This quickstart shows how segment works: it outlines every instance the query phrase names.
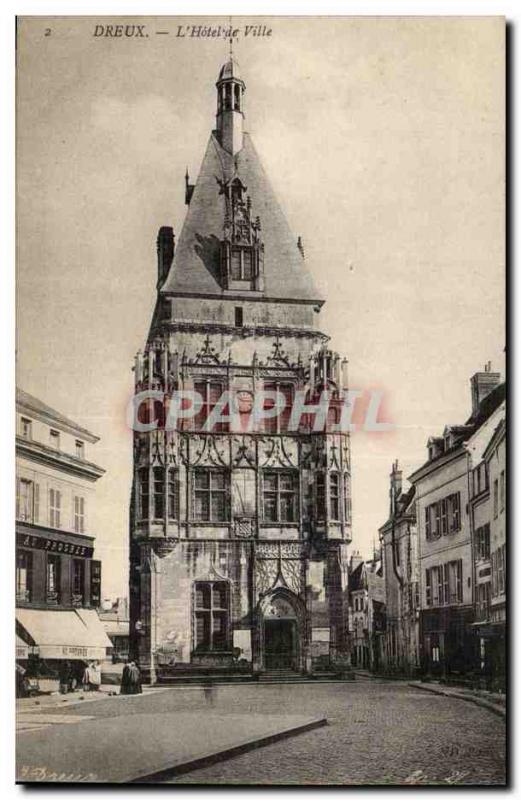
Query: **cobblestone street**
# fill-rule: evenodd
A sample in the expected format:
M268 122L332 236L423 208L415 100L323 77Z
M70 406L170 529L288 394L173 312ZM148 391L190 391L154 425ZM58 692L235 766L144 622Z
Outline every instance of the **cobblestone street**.
M233 758L216 765L192 772L172 781L177 783L316 784L411 783L500 784L505 782L505 720L470 703L422 692L399 682L380 682L360 681L349 684L302 684L216 687L206 701L201 689L173 690L192 706L211 702L213 710L224 713L257 712L327 714L329 726Z
M148 690L145 695L101 698L84 702L58 703L24 712L20 720L20 736L38 736L43 727L50 733L59 728L67 731L72 746L82 749L87 747L97 721L114 723L116 731L130 732L130 723L140 719L161 731L161 741L172 747L179 732L174 722L194 718L189 733L196 743L206 738L197 734L203 718L214 719L224 736L210 743L218 747L239 718L251 718L252 726L261 715L306 715L310 717L327 717L328 726L296 735L179 776L167 782L199 784L431 784L505 784L505 720L488 710L467 701L417 689L405 683L358 678L355 682L309 682L280 684L250 683L232 685L184 686ZM120 747L122 740L108 739L106 754L109 763L115 759L132 760L132 751ZM140 741L138 733L133 745L141 752L147 744ZM89 769L96 771L98 765L91 763Z

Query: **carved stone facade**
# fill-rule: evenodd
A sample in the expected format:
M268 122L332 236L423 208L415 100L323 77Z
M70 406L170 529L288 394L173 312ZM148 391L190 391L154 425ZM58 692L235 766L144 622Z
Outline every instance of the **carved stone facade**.
M312 430L313 416L304 417L296 431L288 430L289 410L265 422L260 430L251 430L245 425L257 392L268 389L283 393L290 409L297 391L306 390L311 404L326 390L338 405L347 386L346 363L327 347L327 337L315 328L315 319L323 303L306 268L302 249L289 230L247 134L242 131L244 85L233 61L224 66L218 81L217 130L212 133L197 182L187 192L188 214L177 246L171 228L162 228L158 241L158 299L145 349L135 357L135 393L155 391L159 400L148 400L147 421L158 421L158 430L134 433L134 474L131 505L130 555L131 649L150 681L165 679L178 669L288 669L308 671L348 660L347 621L347 546L351 540L351 475L349 434ZM163 426L171 393L196 389L204 403L194 418L179 421L173 431ZM237 398L239 425L204 431L204 423L224 391ZM222 105L227 96L240 99L240 108Z

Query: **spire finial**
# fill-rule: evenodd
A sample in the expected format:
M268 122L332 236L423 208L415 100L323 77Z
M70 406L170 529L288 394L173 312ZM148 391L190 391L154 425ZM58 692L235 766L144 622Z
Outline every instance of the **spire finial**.
M232 21L232 17L230 14L229 21L230 27L230 31L229 46L230 46L229 50L230 58L234 57L233 56L233 40Z

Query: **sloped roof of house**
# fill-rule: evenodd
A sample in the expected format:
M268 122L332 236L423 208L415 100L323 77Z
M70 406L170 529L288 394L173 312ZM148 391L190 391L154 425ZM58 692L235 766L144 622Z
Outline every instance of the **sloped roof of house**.
M78 435L93 443L99 441L98 437L72 420L34 396L18 387L16 389L16 402L17 406L41 415L48 418L57 424L72 430Z
M484 424L505 399L506 395L506 385L504 382L500 384L482 400L476 413L471 415L463 426L450 426L453 431L459 431L456 441L452 447L442 452L433 458L425 462L418 468L414 472L409 478L411 482L424 468L441 461L449 455L454 454L459 451L464 452L462 446L470 437L474 433Z
M213 132L206 150L181 233L176 246L174 259L168 275L161 289L161 294L226 296L219 281L220 250L225 218L225 198L220 188L220 182L239 177L251 199L253 217L259 216L261 225L261 240L264 244L264 265L265 289L263 293L250 291L249 295L274 299L322 304L323 300L315 285L297 244L297 239L291 231L248 133L244 133L242 150L233 156L221 147Z

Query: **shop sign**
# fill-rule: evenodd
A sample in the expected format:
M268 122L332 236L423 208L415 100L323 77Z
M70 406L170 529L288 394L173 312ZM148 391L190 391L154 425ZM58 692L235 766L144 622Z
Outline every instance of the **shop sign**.
M45 550L49 552L66 554L88 558L92 557L93 552L93 548L81 545L75 543L58 541L51 539L28 534L17 535L17 545L19 546Z

